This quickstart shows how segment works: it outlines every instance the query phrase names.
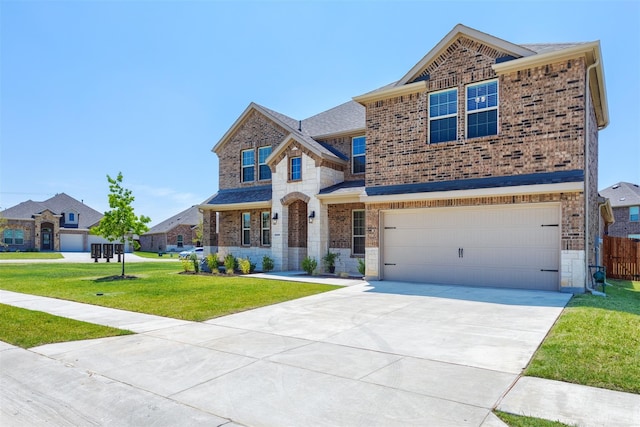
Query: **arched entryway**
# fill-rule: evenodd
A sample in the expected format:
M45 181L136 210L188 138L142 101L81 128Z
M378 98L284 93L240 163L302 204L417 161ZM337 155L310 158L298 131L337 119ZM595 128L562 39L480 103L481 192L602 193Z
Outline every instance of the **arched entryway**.
M302 261L307 255L307 234L308 230L307 221L307 203L303 200L298 199L292 202L288 205L288 270L298 270L302 269Z
M42 223L40 233L40 250L47 251L54 250L54 242L53 238L54 226L52 223L44 222L46 223Z

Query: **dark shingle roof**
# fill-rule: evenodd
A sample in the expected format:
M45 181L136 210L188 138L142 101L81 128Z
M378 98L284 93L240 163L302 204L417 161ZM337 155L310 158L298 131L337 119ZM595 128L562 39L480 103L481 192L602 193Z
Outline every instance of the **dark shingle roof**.
M197 206L193 206L165 220L151 228L149 231L143 234L152 234L165 233L180 225L198 226L202 216L199 211Z
M88 228L98 223L103 216L103 214L64 193L60 193L51 198L41 202L29 201L23 202L2 212L3 217L10 219L31 219L33 215L41 213L47 209L56 214L67 213L71 211L75 211L79 214L79 218L78 228Z
M584 174L582 170L565 171L506 176L489 177L425 183L394 185L389 186L371 187L366 188L367 195L372 196L420 193L440 191L470 190L475 189L529 185L560 183L571 182L579 182L584 180Z
M345 181L326 188L320 190L319 194L330 194L340 192L341 190L361 188L364 190L365 184L365 180L356 180L352 181Z
M625 182L620 182L600 191L600 195L609 199L612 207L619 207L640 205L640 187L636 184Z
M266 201L270 201L272 197L272 189L270 184L266 186L252 187L221 190L212 197L206 204L214 205L235 204L257 202Z

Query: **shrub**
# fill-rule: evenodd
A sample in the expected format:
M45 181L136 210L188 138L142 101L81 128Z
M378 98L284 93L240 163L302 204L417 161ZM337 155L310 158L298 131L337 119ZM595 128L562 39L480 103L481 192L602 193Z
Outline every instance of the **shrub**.
M197 254L193 253L190 255L190 259L193 264L195 273L199 273L199 260Z
M229 274L233 274L234 271L237 265L237 262L235 258L232 254L227 254L224 259L224 265L226 269L226 273Z
M365 274L366 269L365 268L365 260L361 258L359 258L358 261L358 266L357 268L359 273L364 276Z
M238 264L240 271L244 274L249 274L251 270L251 263L249 259L239 258L238 260Z
M274 263L273 259L268 256L264 256L262 260L262 268L263 272L268 272L273 270L274 268Z
M309 275L312 275L315 270L316 270L317 266L317 261L313 258L312 258L308 256L302 261L302 267L305 272Z
M215 254L208 254L206 258L206 261L209 268L212 273L219 273L218 266L218 255L217 253Z
M182 266L184 270L184 272L188 272L191 271L192 262L188 259L181 259Z

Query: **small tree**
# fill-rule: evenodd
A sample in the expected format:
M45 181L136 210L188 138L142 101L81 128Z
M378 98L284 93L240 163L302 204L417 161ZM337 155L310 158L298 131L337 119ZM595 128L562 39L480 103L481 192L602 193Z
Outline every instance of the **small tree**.
M111 210L105 213L98 226L91 229L92 234L99 235L104 237L111 242L118 241L124 246L126 241L133 245L134 235L140 235L149 230L146 224L150 222L150 218L143 215L139 217L134 213L132 203L135 199L131 191L122 187L123 174L120 172L115 180L108 175L107 176L109 184L110 193L108 197ZM122 260L122 271L121 276L125 277L125 258L123 255Z
M192 243L196 244L200 243L201 246L203 239L203 232L204 228L203 224L203 220L201 219L198 224L193 229L193 234Z

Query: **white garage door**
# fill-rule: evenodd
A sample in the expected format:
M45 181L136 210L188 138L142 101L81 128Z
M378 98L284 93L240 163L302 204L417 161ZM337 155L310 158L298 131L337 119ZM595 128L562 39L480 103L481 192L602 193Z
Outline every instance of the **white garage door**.
M63 252L80 252L84 251L83 236L82 234L60 234L60 250Z
M559 282L560 238L560 209L558 205L541 205L482 207L444 208L386 211L383 215L383 278L387 280L411 281L429 283L553 290L557 290Z

